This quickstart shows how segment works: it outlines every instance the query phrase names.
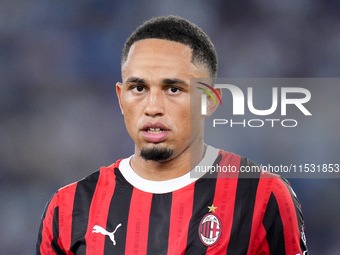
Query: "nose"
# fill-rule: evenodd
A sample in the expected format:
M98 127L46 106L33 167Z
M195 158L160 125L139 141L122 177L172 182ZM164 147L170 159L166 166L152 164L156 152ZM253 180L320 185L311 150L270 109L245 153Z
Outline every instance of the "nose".
M145 111L145 115L152 117L163 116L165 112L164 109L164 99L162 91L157 90L153 90L151 89L148 94L146 102Z

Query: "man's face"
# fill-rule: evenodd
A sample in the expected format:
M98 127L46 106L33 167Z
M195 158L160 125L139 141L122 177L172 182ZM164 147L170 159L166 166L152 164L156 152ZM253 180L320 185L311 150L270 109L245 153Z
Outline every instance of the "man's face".
M144 39L133 44L130 50L126 61L122 66L122 84L117 83L117 94L119 98L121 108L124 115L127 130L136 145L135 151L136 155L140 154L146 159L158 161L164 161L169 160L189 151L189 147L202 142L204 120L200 113L199 107L200 99L200 93L197 89L190 91L190 78L200 78L209 77L207 69L202 67L202 65L196 65L191 62L192 54L192 50L188 47L180 43L158 39ZM190 119L190 100L197 100L198 108L197 114L192 114ZM150 156L150 154L161 153L162 155ZM190 130L190 124L193 125Z

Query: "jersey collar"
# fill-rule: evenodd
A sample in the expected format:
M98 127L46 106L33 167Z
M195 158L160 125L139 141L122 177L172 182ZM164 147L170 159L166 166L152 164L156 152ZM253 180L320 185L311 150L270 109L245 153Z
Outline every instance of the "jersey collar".
M124 177L130 184L136 188L145 192L159 194L169 193L180 189L194 182L205 174L203 171L198 177L196 172L195 177L191 177L190 171L184 175L174 179L163 181L153 181L145 179L136 174L135 171L131 168L130 161L133 155L128 158L123 159L119 164L119 168L121 172ZM205 155L201 161L198 165L201 166L208 166L212 165L219 153L220 150L208 145Z

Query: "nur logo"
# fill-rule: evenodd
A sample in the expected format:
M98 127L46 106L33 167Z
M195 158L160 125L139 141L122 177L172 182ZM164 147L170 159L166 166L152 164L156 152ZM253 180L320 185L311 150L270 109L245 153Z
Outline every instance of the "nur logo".
M203 115L207 115L207 94L212 98L216 106L217 104L217 102L212 93L206 89L199 87L196 88L203 90L206 94L202 94L201 99L201 114ZM196 82L207 87L208 88L215 94L219 101L222 107L222 102L220 97L215 89L211 86L207 84L200 82Z

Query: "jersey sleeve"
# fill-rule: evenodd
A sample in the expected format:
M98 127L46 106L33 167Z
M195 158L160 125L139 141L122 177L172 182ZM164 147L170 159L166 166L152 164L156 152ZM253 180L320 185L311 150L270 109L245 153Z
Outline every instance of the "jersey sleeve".
M266 237L270 252L270 254L283 255L308 255L306 240L304 232L304 220L300 203L295 193L286 179L280 177L275 180L273 187L267 206L263 220L263 225L267 233Z
M59 212L58 195L58 191L50 200L46 206L42 217L36 247L36 254L38 255L55 254L60 255L65 254L58 243L59 235Z
M69 253L71 242L72 216L74 197L76 190L77 186L77 182L68 185L58 190L52 197L45 208L41 221L36 247L36 255L58 254L57 255Z

